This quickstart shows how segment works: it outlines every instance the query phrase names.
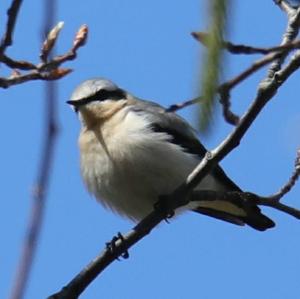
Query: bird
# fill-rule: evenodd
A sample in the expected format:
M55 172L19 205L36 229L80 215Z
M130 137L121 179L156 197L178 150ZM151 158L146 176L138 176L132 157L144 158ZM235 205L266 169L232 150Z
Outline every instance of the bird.
M135 222L139 221L149 214L154 208L160 196L170 194L180 185L200 162L208 151L199 140L196 132L188 122L174 112L169 111L155 102L140 99L120 87L108 79L97 77L86 80L77 86L67 102L78 115L81 124L81 128L78 141L80 152L80 167L83 180L89 192L106 208ZM186 211L192 211L234 224L242 226L246 224L259 231L264 231L275 226L274 222L262 213L259 207L247 199L229 201L220 199L203 201L192 201L175 214L180 214ZM243 192L240 188L229 178L221 167L217 164L202 180L196 187L194 191L209 190L223 192Z

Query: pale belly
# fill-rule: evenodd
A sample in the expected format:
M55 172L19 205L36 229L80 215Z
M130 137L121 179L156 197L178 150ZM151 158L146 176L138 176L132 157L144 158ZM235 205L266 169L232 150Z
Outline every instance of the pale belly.
M86 151L81 151L81 170L83 178L88 189L104 206L124 216L136 221L141 219L151 212L160 195L164 195L169 194L177 188L187 177L199 162L197 158L180 150L176 145L169 143L157 141L157 143L153 141L146 146L142 144L129 144L113 151L109 150L107 152L98 144L91 147ZM197 189L216 189L218 184L209 174L201 183Z

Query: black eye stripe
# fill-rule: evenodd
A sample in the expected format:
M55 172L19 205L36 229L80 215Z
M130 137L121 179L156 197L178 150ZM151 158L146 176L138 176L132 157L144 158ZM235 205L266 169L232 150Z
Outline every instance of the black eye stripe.
M110 90L112 91L106 90L100 90L93 95L89 97L84 99L86 103L92 102L95 101L103 101L108 99L115 100L119 100L123 98L126 98L126 96L125 92L121 89L118 89L114 90Z
M66 102L71 105L75 108L75 112L78 112L78 107L85 105L92 102L96 102L103 101L108 99L117 101L118 100L122 99L126 99L126 92L121 89L110 90L100 90L94 94L88 97L76 100L70 100Z

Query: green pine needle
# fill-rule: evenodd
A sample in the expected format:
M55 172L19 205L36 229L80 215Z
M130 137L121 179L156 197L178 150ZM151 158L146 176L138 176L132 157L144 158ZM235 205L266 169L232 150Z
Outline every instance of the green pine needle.
M222 45L223 37L226 31L227 19L227 14L230 0L209 0L211 9L210 16L211 14L210 28L207 37L207 50L204 63L202 70L201 84L201 88L203 100L200 106L201 108L199 118L199 127L201 132L207 132L211 126L216 106L216 90L219 84L219 80L222 69L222 64L223 58Z

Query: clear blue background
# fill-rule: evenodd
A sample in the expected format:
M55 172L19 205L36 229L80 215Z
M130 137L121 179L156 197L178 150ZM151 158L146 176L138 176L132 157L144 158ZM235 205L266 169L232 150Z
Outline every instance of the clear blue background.
M57 291L91 260L118 231L125 232L132 227L131 223L103 209L85 190L80 177L77 139L79 124L76 116L65 103L75 86L83 80L95 76L105 76L140 97L154 100L166 106L197 96L202 48L190 35L191 30L207 30L207 8L204 1L172 1L108 0L86 1L58 1L57 21L64 20L65 26L59 40L57 52L63 53L69 48L76 30L83 23L88 24L90 31L88 44L80 50L77 60L66 64L75 69L72 74L59 81L58 113L60 130L42 234L25 299L43 298ZM276 221L277 227L262 234L248 227L239 227L189 212L168 224L163 223L130 251L130 259L113 263L82 295L83 299L106 298L206 298L241 299L264 298L298 298L300 289L299 279L300 259L300 222L291 217L265 207L263 211ZM0 208L0 298L6 298L13 281L31 206L31 194L39 161L45 116L43 90L43 82L32 82L1 91ZM300 144L300 132L299 71L281 89L259 117L238 148L221 163L225 170L242 188L264 195L276 192L290 176L297 148ZM230 40L264 47L278 44L286 25L286 17L270 0L232 1ZM7 52L13 57L37 62L40 46L41 23L43 18L42 0L24 1L17 26L14 45ZM241 114L255 96L257 83L266 74L264 69L233 91L233 110ZM232 129L217 113L211 134L201 139L208 148L216 146ZM260 57L228 56L224 71L225 78L230 78ZM289 204L300 207L299 184L283 200ZM179 112L192 123L196 124L196 110L194 106ZM1 27L5 22L5 11L11 1L5 0L0 3ZM9 74L2 69L2 75Z

